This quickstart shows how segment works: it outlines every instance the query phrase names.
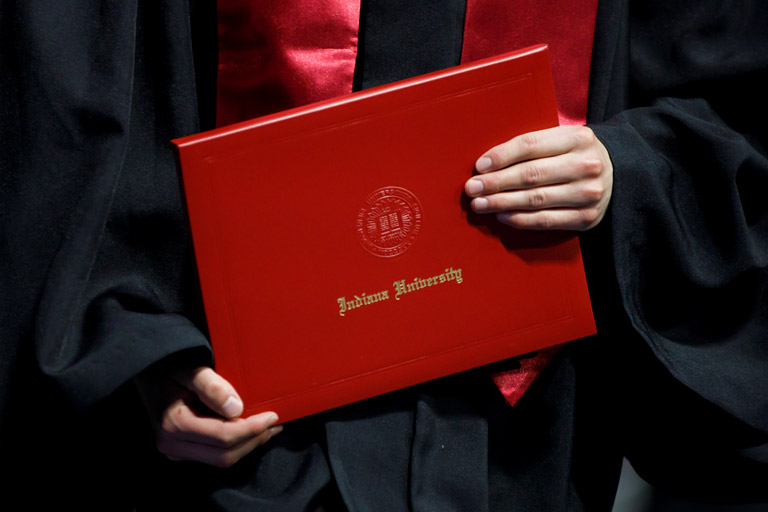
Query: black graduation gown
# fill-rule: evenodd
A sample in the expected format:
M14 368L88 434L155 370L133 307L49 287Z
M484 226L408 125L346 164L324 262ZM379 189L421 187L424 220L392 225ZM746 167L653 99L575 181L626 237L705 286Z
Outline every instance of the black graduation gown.
M136 490L143 488L143 457L153 452L152 437L130 378L163 355L206 343L198 327L193 275L169 139L199 131L190 19L192 9L196 41L206 39L214 60L216 48L215 3L184 2L1 0L0 9L0 276L0 460L11 473L0 480L0 493L9 503L15 496L28 508L42 510L69 503L90 510L123 510L135 501ZM212 25L197 26L198 20L214 21Z
M208 357L169 141L210 125L214 6L180 2L67 3L5 0L0 11L1 58L2 110L2 310L2 451L19 471L5 486L31 503L78 503L82 507L121 509L139 499L147 509L160 505L268 510L337 510L342 500L352 510L580 510L609 509L622 454L628 454L644 476L680 492L706 498L760 499L766 474L764 453L759 449L768 431L765 308L766 214L759 192L768 175L764 134L754 113L765 111L768 12L759 2L743 2L727 9L714 2L636 2L603 0L599 5L588 120L609 151L616 169L613 201L606 221L582 238L600 336L573 343L560 352L515 409L506 407L483 368L293 423L254 456L225 471L143 457L150 437L129 381L142 368L170 354L194 350L202 361ZM380 36L365 39L357 85L369 85L426 70L409 68L400 48L378 64L368 55L387 56L388 34L403 18L380 23ZM458 47L452 35L450 44L418 47L427 67ZM375 33L367 19L382 19L373 1L363 10L365 34ZM180 494L154 494L168 487ZM73 472L77 460L87 468Z

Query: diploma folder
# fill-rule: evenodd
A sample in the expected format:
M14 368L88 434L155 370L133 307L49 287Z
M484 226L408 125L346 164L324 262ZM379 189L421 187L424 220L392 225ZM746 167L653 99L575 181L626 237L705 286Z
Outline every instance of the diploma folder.
M473 172L474 162L484 151L521 133L555 126L558 120L547 47L538 46L175 140L206 314L217 370L241 393L246 415L273 410L283 422L595 333L577 236L573 234L519 231L499 224L493 215L473 214L462 188Z

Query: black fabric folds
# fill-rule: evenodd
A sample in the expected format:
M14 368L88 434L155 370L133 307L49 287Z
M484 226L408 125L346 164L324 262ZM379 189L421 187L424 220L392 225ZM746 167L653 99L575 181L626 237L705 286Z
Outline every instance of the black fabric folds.
M194 347L208 360L206 339L193 322L199 322L195 286L170 139L199 131L189 4L185 2L89 1L68 2L4 0L0 6L1 130L0 172L1 262L2 389L0 401L3 461L16 472L8 484L9 495L19 494L28 507L61 501L119 511L136 491L131 464L146 439L146 421L131 388L123 386L139 371L169 354ZM52 492L25 492L43 487ZM104 496L113 496L105 507Z
M759 2L742 2L727 8L716 2L646 2L631 5L628 60L616 59L612 73L618 75L615 102L609 109L621 111L605 122L591 125L608 149L616 170L611 212L613 256L623 304L636 331L641 334L671 373L686 385L727 412L768 433L768 404L763 391L768 388L768 300L765 289L768 278L768 210L758 192L768 184L768 155L764 125L768 104L763 93L768 85L768 35L762 28L768 23L768 8Z
M104 23L118 24L126 32L110 46L93 33L87 45L103 47L104 57L89 57L89 48L68 48L68 53L84 59L83 90L73 92L66 80L75 76L49 77L75 105L60 105L58 121L69 125L70 135L84 144L67 154L66 168L81 175L77 199L62 231L64 235L49 266L36 321L35 337L39 364L78 405L85 406L99 400L158 359L187 348L206 346L204 335L189 320L194 307L189 247L170 143L171 138L198 131L195 82L190 33L176 28L188 6L133 6L142 21L132 27L122 18L131 13L119 13L101 22L100 31L105 31ZM187 66L166 66L166 62L188 61Z
M600 0L589 97L589 124L610 152L616 172L611 209L601 225L581 237L599 336L566 345L514 408L507 407L487 376L491 368L479 369L290 423L280 435L228 470L167 461L155 453L149 426L129 379L154 362L181 352L210 361L170 140L211 126L215 101L216 7L214 2L0 0L0 359L0 455L14 474L0 482L5 500L20 499L29 509L71 506L80 510L195 510L376 511L417 510L610 510L623 454L650 480L680 495L712 500L765 501L768 476L768 315L765 292L768 254L768 150L764 124L768 78L768 8L761 2ZM366 87L459 63L464 2L365 2L355 87Z

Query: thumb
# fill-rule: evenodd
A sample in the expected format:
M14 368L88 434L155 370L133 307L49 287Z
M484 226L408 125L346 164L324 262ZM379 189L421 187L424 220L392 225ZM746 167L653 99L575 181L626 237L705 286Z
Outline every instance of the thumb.
M216 413L228 419L239 417L243 411L243 402L231 384L225 379L215 372L212 368L203 366L176 375L178 382L196 394L199 399L209 408Z

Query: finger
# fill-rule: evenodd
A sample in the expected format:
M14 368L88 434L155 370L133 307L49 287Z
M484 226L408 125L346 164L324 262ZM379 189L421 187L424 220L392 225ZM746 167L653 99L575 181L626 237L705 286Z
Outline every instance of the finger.
M242 414L243 408L243 403L233 386L226 380L209 367L199 367L189 371L180 372L175 375L178 382L192 391L197 395L200 401L216 413L226 418L235 418Z
M281 425L269 429L258 436L231 447L223 448L183 440L173 439L158 441L158 449L172 460L181 461L195 461L222 468L229 467L233 465L257 447L262 445L283 430Z
M492 213L513 210L538 210L567 207L574 208L588 207L599 203L606 192L600 182L579 182L560 185L508 192L502 192L472 199L471 208L478 213Z
M231 447L262 434L277 423L278 419L277 415L272 412L263 413L244 418L229 420L213 417L202 416L184 404L176 404L167 410L161 423L160 435L166 435L181 440L204 444L216 447Z
M496 171L473 177L465 183L465 191L469 197L476 197L508 190L525 189L574 181L586 178L598 178L603 171L604 165L599 158L588 158L578 154L568 154L531 160Z
M523 161L554 156L566 153L580 147L585 147L593 143L596 137L590 128L582 126L562 126L544 130L531 132L520 135L487 151L476 161L475 168L481 174L497 170Z
M604 213L597 207L578 209L555 209L535 211L521 211L497 213L497 219L503 223L518 229L533 230L560 230L583 231L590 229L599 223Z

